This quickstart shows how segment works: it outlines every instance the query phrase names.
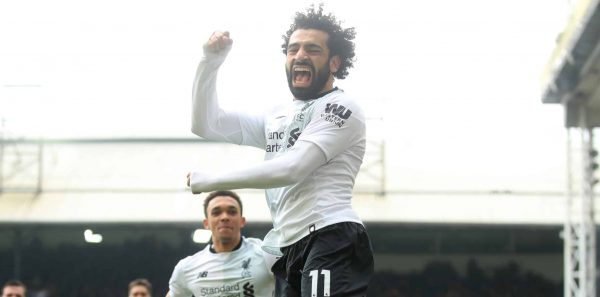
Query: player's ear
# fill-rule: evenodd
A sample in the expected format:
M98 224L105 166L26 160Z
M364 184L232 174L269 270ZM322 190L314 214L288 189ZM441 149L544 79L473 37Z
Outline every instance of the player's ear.
M203 223L205 229L211 229L209 228L208 219L205 219L204 218Z
M339 55L333 55L329 60L329 65L331 73L335 73L339 70L341 63L341 59Z
M246 222L246 221L245 217L241 217L241 219L240 228L245 226Z

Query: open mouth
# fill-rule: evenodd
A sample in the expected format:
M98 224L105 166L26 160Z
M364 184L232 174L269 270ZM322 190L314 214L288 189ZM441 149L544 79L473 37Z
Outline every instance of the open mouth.
M298 66L294 66L292 70L293 76L292 82L294 87L309 87L312 79L312 70L310 66L302 65L296 65Z

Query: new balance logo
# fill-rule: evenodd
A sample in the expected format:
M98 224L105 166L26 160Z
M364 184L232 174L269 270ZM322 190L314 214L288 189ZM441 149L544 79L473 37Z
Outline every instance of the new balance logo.
M197 278L204 278L208 276L208 271L202 271L204 272L200 272Z
M243 286L244 290L243 295L244 293L244 297L254 297L254 286L250 283L245 283Z

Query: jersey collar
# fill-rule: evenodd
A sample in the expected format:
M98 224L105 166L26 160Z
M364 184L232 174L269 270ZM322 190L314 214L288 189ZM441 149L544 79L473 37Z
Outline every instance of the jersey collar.
M237 250L241 247L243 239L243 237L241 237L239 242L237 246L231 251L230 252L236 251ZM212 242L209 247L209 251L212 253L218 254L217 253L219 252L215 252L217 251L213 248Z

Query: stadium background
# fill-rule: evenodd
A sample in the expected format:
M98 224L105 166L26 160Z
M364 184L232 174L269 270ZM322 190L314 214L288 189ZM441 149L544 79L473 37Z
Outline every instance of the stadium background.
M1 69L0 108L2 147L0 158L0 281L21 278L32 291L57 296L125 296L128 281L145 276L154 284L157 297L166 293L168 278L177 260L204 247L192 240L192 233L202 225L202 197L193 197L184 187L186 172L197 167L216 169L260 162L263 153L255 149L202 141L189 134L189 91L203 40L215 29L229 28L236 43L218 81L223 105L230 108L254 111L289 98L281 66L280 39L294 12L307 6L307 1L289 4L272 1L207 3L188 1L113 1L97 4L69 1L1 3L0 31L7 39L0 52ZM327 1L326 8L357 29L357 62L348 79L337 84L358 99L368 114L368 151L355 188L354 207L365 222L373 241L377 268L369 296L562 296L563 275L562 225L565 219L566 139L561 107L542 105L539 78L574 4L569 1L539 1L488 2L470 1L424 3L375 1L370 3ZM248 223L243 235L262 237L269 228L269 217L262 190L240 190ZM84 229L103 235L100 243L85 242Z

